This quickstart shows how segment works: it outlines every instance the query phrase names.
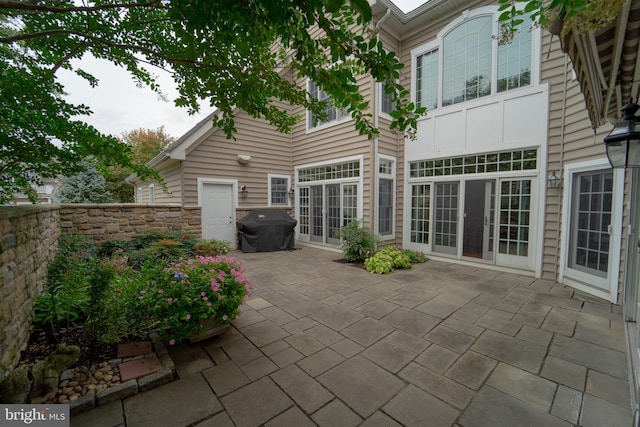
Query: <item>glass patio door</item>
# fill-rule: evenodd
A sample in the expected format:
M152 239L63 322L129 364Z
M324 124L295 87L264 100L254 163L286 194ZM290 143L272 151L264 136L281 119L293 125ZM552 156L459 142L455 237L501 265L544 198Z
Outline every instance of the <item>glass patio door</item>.
M457 182L435 183L434 220L434 236L433 251L449 254L456 255L457 251L457 242L459 183Z
M309 237L310 241L335 245L340 244L339 231L342 226L346 225L352 220L357 218L357 184L347 183L335 183L331 184L314 185L310 187L310 198L309 202L310 222L311 225Z
M323 185L311 186L310 207L311 221L310 240L316 242L324 242L324 217L323 213L324 209L323 202Z
M463 241L463 256L489 260L493 260L494 252L494 240L493 236L494 230L494 226L495 180L475 180L465 182Z

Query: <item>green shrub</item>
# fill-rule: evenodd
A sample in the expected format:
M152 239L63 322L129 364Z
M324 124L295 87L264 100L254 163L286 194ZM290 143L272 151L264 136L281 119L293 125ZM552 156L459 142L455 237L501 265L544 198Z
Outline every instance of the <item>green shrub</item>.
M230 248L230 244L228 242L219 240L207 240L203 239L197 241L193 246L194 251L196 255L205 256L212 256L225 255L229 252Z
M354 262L361 262L368 258L373 252L379 240L363 225L362 221L353 220L347 225L341 228L338 233L341 240L340 244L345 262L353 263Z
M417 252L410 250L402 250L403 254L404 254L408 257L411 264L423 263L427 261L427 257L421 252Z
M376 252L372 257L365 259L365 269L371 273L380 274L386 274L392 272L397 268L403 268L410 269L411 267L410 257L402 251L394 246L387 246Z
M81 236L63 236L59 242L59 249L48 268L48 276L44 291L36 300L34 308L34 322L37 327L50 327L55 334L59 327L64 324L69 327L71 323L84 319L91 302L88 285L97 264L97 259L95 255L95 246L92 241Z

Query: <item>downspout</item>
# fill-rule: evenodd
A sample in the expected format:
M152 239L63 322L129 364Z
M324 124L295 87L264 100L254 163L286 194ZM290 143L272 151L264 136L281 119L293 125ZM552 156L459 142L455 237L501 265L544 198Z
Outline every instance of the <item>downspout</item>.
M374 137L373 157L372 161L373 165L372 207L373 211L373 222L371 226L372 231L377 235L379 230L378 227L379 215L378 202L379 196L378 194L379 188L379 134ZM374 126L377 130L379 127L379 107L378 84L374 80L372 93L373 95L373 114ZM378 34L379 29L382 24L390 15L392 9L388 8L386 12L383 16L375 25L376 34ZM375 244L374 251L377 251L377 239L374 239Z
M563 86L563 98L561 128L560 153L560 167L559 173L563 179L564 177L564 145L566 137L566 108L567 100L568 78L567 73L571 66L570 60L567 53L564 56L565 64L565 68L564 72L565 76ZM562 200L565 191L561 188L558 195L556 227L557 231L555 250L556 255L555 260L554 273L557 281L560 279L559 274L559 261L560 257L558 254L560 247L560 238L562 207L568 201ZM563 182L563 186L568 184L567 182ZM552 43L553 39L549 42Z

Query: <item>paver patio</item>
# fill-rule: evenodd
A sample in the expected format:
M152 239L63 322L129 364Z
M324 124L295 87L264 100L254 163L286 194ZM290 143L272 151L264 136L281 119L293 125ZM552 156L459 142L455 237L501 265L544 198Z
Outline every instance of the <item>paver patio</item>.
M249 277L260 286L241 316L223 336L198 343L169 347L179 378L171 383L72 417L72 427L217 426L454 426L632 426L622 308L553 282L471 266L432 261L384 276L373 275L357 267L336 262L342 254L307 246L288 252L233 254L244 261Z

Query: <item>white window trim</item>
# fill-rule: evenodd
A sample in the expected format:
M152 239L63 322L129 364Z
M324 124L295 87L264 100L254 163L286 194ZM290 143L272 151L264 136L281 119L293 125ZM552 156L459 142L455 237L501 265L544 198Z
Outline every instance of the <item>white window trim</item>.
M149 190L149 204L155 203L155 186L154 184L150 184L148 188Z
M275 174L268 174L267 177L268 188L267 192L268 204L269 207L273 206L280 207L291 207L291 200L288 192L291 187L291 178L289 175ZM272 190L272 178L277 178L286 179L287 183L286 188L287 188L286 203L282 204L272 204L271 192Z
M384 87L383 86L383 82L376 82L376 101L377 109L379 116L388 120L392 121L393 119L390 114L383 111L382 108L382 102L384 93L383 92Z
M569 258L570 220L573 191L573 174L585 172L594 172L612 169L606 157L600 159L565 165L563 180L563 198L561 234L561 243L559 263L559 282L607 300L613 303L617 303L623 211L624 187L624 169L613 169L613 184L610 243L612 248L609 254L608 275L607 279L601 279L600 286L609 286L609 292L588 284L598 282L598 277L569 268L568 264Z
M442 41L444 36L453 29L467 20L482 15L493 15L493 35L498 34L499 28L498 16L499 18L498 6L485 6L471 10L467 10L453 20L438 33L435 39L411 50L411 102L416 102L417 57L438 48L438 61L439 73L437 95L438 101L436 107L431 109L460 109L460 105L471 102L487 99L494 100L496 96L502 96L506 93L515 92L529 88L534 88L540 85L540 70L541 34L540 29L534 26L532 30L532 39L531 54L532 58L530 84L522 87L501 92L497 92L497 56L498 50L497 39L492 43L491 95L442 107L442 72L443 56ZM515 7L522 8L519 4Z
M344 116L338 119L325 123L317 125L312 127L313 124L310 121L310 111L305 109L305 126L306 134L310 134L347 122L352 120L351 115L346 112ZM309 92L309 86L311 79L307 79L306 83L307 93ZM337 108L336 106L332 108Z
M323 161L300 165L294 167L295 178L296 200L299 195L299 191L300 187L309 187L314 185L318 185L336 183L357 183L357 218L363 218L364 213L364 209L363 205L364 199L363 191L364 173L363 169L364 165L364 155L345 157ZM350 178L331 180L326 180L300 183L298 178L299 176L299 170L313 167L344 163L353 161L359 161L360 176L357 178ZM296 226L296 239L306 242L310 242L308 238L309 234L304 235L299 233L299 222ZM295 212L296 218L300 218L300 203L295 203Z
M396 175L397 165L397 161L396 157L380 154L376 163L376 167L378 171L380 166L380 160L392 161L392 169L391 174L383 174L378 172L378 179L389 179L393 181L392 189L393 193L392 198L391 225L391 233L387 235L380 234L379 227L379 204L380 196L377 197L378 205L376 208L375 225L378 234L383 240L383 241L396 239L396 213L397 205L396 201L397 197L397 179ZM376 187L376 191L379 191L379 182Z
M136 195L135 195L137 204L138 203L142 203L143 201L143 190L142 186L138 186L136 190Z

